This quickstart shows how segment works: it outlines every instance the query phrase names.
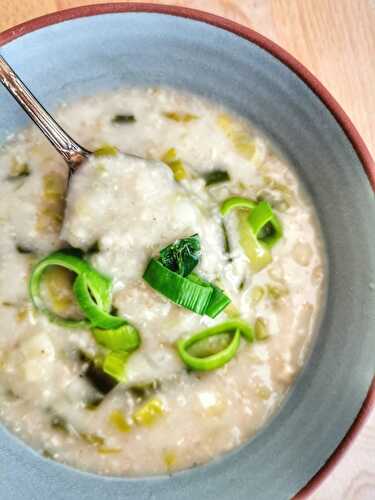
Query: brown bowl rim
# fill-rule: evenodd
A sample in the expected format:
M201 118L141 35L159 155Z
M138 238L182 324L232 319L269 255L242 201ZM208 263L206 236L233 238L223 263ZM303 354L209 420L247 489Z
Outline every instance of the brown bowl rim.
M109 3L80 6L55 12L41 16L19 24L0 33L0 46L10 42L23 35L48 26L76 18L113 13L140 12L157 13L181 17L207 23L233 33L255 44L264 49L283 63L303 80L330 111L342 128L357 154L367 175L373 190L375 191L375 163L368 149L359 133L349 117L335 99L325 87L309 70L287 51L275 43L254 30L228 19L203 11L179 6L131 2L129 3ZM356 418L344 438L323 466L295 496L293 500L302 500L307 498L317 489L333 470L350 447L375 406L375 376L366 397Z

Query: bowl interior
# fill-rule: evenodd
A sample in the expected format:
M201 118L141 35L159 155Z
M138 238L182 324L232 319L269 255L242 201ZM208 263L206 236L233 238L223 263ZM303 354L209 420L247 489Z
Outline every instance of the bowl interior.
M2 47L2 53L46 106L52 108L62 101L125 85L166 85L186 89L222 103L248 118L261 128L292 161L313 200L320 218L328 255L329 277L326 309L312 354L287 401L272 422L251 441L237 450L210 464L166 478L131 479L105 478L80 472L41 458L4 430L0 429L0 470L4 471L2 482L4 498L17 500L53 498L62 499L126 498L171 500L224 498L249 499L249 494L256 499L290 498L317 472L340 442L354 419L364 399L374 373L373 354L375 350L375 252L369 229L375 227L373 193L362 166L348 138L324 104L299 77L272 55L256 45L232 33L205 23L156 13L115 13L69 20L25 35ZM0 89L0 143L11 133L30 123L4 89Z

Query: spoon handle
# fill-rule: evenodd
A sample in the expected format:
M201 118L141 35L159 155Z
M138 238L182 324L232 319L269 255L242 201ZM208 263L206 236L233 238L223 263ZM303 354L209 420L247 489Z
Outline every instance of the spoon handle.
M85 160L91 153L86 150L74 141L58 124L33 95L0 54L0 81L18 102L55 148L63 157L67 163L71 171L75 170L81 162Z

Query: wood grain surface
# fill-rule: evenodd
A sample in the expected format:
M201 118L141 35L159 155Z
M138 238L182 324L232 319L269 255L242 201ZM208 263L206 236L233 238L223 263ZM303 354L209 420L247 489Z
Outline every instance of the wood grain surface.
M172 3L208 11L226 17L253 28L271 39L289 51L312 71L332 93L352 119L368 146L373 156L375 156L375 0L171 0L167 2L154 2L149 3ZM367 424L350 450L331 475L312 496L311 500L375 500L375 412L373 412ZM54 11L74 6L106 2L91 0L0 0L0 31L26 20Z

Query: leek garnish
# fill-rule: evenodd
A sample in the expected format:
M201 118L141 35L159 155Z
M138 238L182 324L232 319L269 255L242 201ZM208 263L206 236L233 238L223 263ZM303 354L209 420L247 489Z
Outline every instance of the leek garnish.
M118 114L113 117L111 121L114 124L130 124L135 122L136 120L134 115L130 114Z
M81 258L79 252L72 250L63 250L53 253L38 262L34 268L29 281L29 291L31 299L35 307L48 316L50 320L66 327L85 328L91 325L88 319L79 320L63 318L55 314L46 307L41 296L41 286L45 270L51 266L59 266L67 269L75 273L79 276L85 276L85 279L91 293L98 306L105 311L109 310L111 302L111 295L112 283L110 279L96 271L89 263Z
M117 156L118 152L118 149L111 145L107 144L102 146L96 150L93 153L95 157L108 157Z
M161 161L165 163L173 171L174 177L176 181L180 181L187 178L187 173L183 161L177 157L177 153L175 148L169 148L164 154L161 158Z
M108 329L92 328L91 332L97 343L113 351L126 351L128 352L133 351L139 347L140 343L140 338L138 330L133 325L125 324L115 329Z
M280 221L274 213L269 203L265 201L260 201L251 212L248 220L253 232L257 238L269 248L272 248L282 236L283 233Z
M108 375L117 381L125 381L125 363L130 352L138 348L140 344L140 337L138 331L123 318L110 313L112 306L111 302L112 280L96 271L87 261L81 258L81 254L73 250L63 250L54 253L43 259L36 265L32 273L29 284L30 296L35 307L48 316L50 320L67 327L90 328L94 337L98 343L109 350L104 359L103 365L99 367L90 361L85 375L91 379L100 392L110 391L114 384L108 379ZM46 307L41 297L40 292L41 285L45 271L52 266L62 267L69 270L77 275L74 282L73 289L76 301L85 315L84 319L80 320L63 318L55 314Z
M177 343L177 350L183 362L191 369L197 371L211 371L223 366L231 360L236 354L240 344L241 334L249 342L253 342L254 338L254 333L252 328L246 322L239 320L231 320L207 329L200 331L185 339L180 339ZM231 335L231 340L226 344L222 350L201 357L194 348L197 344L201 344L201 350L203 350L202 341L209 341L210 337L218 336L223 337L223 333L227 336Z
M234 209L241 209L238 218L238 227L241 245L250 262L250 264L254 272L258 272L270 263L272 259L270 250L281 238L283 233L281 223L277 216L274 213L268 202L264 201L257 203L252 200L243 197L235 196L225 200L221 205L220 210L222 216L226 216Z
M199 118L198 116L190 113L174 112L163 112L163 115L167 118L174 121L178 122L182 122L186 123L195 120Z
M214 318L230 303L230 299L220 289L191 272L198 263L200 255L200 246L199 237L197 234L190 237L179 240L172 244L161 250L159 260L151 259L144 273L143 278L150 286L173 302L200 315L207 315Z
M209 186L225 182L230 181L230 177L227 171L218 169L216 170L210 171L203 175L204 180L205 178L206 186Z
M103 362L103 366L102 368L104 372L112 377L119 382L126 382L126 376L125 367L128 356L129 358L129 353L125 352L109 352L105 357Z
M198 234L195 234L189 237L179 240L169 245L160 251L160 261L164 266L182 276L186 276L190 274L198 264L201 254L200 240Z

